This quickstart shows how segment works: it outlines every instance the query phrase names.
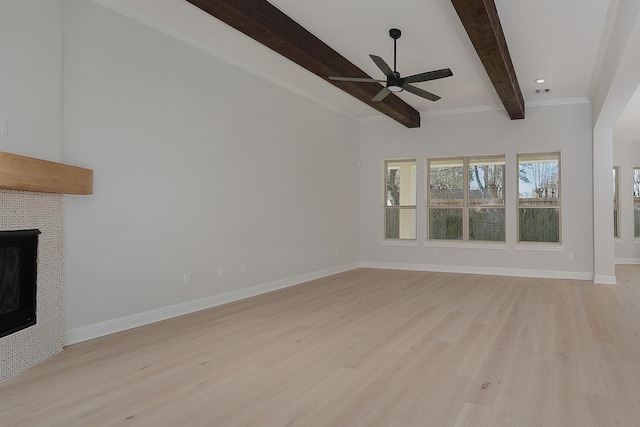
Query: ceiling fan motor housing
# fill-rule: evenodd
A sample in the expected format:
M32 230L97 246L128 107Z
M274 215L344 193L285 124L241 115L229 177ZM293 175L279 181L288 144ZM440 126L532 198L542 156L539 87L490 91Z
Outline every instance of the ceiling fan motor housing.
M396 71L392 71L394 72L387 77L387 82L386 87L392 92L400 92L403 90L402 86L403 84L400 73Z

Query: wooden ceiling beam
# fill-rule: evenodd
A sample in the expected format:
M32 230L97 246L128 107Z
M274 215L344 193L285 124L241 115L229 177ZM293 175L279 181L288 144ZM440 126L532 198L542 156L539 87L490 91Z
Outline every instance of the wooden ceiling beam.
M372 78L296 22L265 0L186 0L190 3L282 55L351 95L409 128L420 127L420 113L396 96L388 96L383 102L372 102L371 100L383 87L379 84L367 84L327 80L331 76L342 76L364 78Z
M454 7L479 57L482 62L495 89L511 119L525 119L525 104L511 59L494 0L451 0Z

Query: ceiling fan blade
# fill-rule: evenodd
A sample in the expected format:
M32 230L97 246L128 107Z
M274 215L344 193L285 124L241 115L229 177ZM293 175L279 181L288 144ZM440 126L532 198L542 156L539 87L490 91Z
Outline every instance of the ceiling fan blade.
M405 90L421 97L432 101L436 101L442 98L439 96L419 88L406 83L402 86L404 90Z
M386 82L386 80L379 80L367 78L361 78L341 77L327 77L331 80L337 81L358 82Z
M392 75L393 75L393 71L381 57L374 55L371 54L369 55L373 61L384 74L388 77Z
M385 86L372 100L374 102L379 102L385 99L391 92L392 91L388 90Z
M447 69L436 70L418 74L412 75L404 78L404 83L412 83L423 82L443 78L453 76L452 72L449 68L445 68Z

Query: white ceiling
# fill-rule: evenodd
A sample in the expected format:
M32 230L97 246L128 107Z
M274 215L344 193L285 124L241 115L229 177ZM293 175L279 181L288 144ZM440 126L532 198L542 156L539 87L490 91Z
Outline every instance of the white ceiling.
M405 0L389 8L389 2L357 0L336 0L317 2L301 2L297 0L271 0L272 3L372 76L382 76L368 56L369 52L377 54L391 63L393 58L392 41L387 33L390 27L400 28L404 33L398 44L398 69L404 75L446 67L450 67L455 75L451 78L418 85L442 96L440 101L433 103L406 93L399 95L407 102L422 112L500 105L500 101L452 5L450 0ZM527 102L571 98L586 98L609 0L495 0L522 92ZM547 95L535 95L535 88L548 88L552 91ZM546 78L546 84L538 85L534 80L540 77Z
M405 92L398 95L424 115L502 107L500 101L452 5L450 0L408 0L392 3L380 0L325 0L321 1L271 0L269 1L374 78L383 78L382 74L369 57L369 53L379 55L392 65L393 59L393 42L387 31L393 27L402 29L402 36L398 41L398 70L404 76L440 68L452 68L453 77L416 85L443 97L438 102L431 102ZM586 101L590 97L589 90L610 0L495 0L512 59L527 107L544 104ZM207 51L244 69L355 118L380 117L379 112L205 13L183 0L95 0L98 2ZM626 122L625 134L640 136L631 119ZM550 93L536 94L535 89L550 89ZM536 84L536 78L545 78L545 84ZM630 117L639 117L635 112L626 112ZM637 107L640 112L640 102L632 101Z
M616 140L629 141L640 140L640 87L638 87L629 102L626 108L620 117L614 129L614 135Z

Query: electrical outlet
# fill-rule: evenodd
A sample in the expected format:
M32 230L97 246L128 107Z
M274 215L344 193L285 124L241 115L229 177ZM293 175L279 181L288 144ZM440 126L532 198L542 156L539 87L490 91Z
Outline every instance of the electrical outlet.
M225 267L219 267L219 278L224 278L226 276L226 272Z
M245 264L241 264L240 269L240 273L243 274L247 273L247 268Z
M335 250L335 255L338 256L340 255L340 249L338 248L336 249Z
M573 260L574 258L574 254L572 253L568 253L568 256L569 260Z
M191 280L190 272L188 272L183 274L183 282L184 284L188 284L192 281Z

